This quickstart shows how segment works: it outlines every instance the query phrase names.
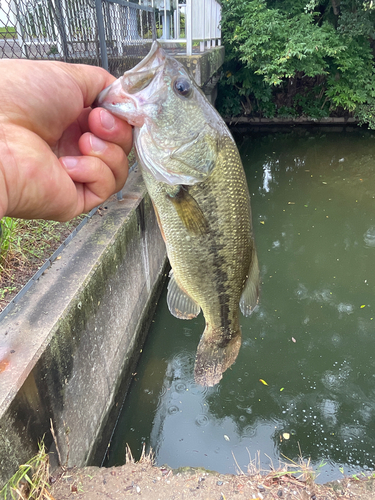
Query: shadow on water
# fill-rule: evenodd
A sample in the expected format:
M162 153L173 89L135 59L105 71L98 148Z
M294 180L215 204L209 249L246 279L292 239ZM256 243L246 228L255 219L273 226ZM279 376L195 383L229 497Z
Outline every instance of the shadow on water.
M203 316L189 322L176 319L169 314L164 290L136 375L113 437L106 465L124 463L126 442L137 457L144 442L155 451L157 463L172 466L200 466L217 471L234 473L236 469L234 457L243 471L259 449L262 467L269 468L271 459L275 467L283 456L296 460L301 447L303 458L311 457L314 468L324 461L319 478L321 482L341 477L341 470L349 474L374 468L375 455L375 210L375 133L359 130L337 133L327 130L290 129L283 133L234 132L245 167L252 199L253 222L262 276L260 307L250 318L242 318L243 344L237 361L216 387L207 389L195 385L193 375L195 351L204 326Z

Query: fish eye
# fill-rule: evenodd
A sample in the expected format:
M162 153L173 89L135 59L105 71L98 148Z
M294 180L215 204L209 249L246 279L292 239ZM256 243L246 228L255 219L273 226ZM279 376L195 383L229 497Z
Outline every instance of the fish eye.
M191 95L192 89L190 82L187 79L183 78L177 78L174 83L174 88L176 92L180 95L184 97L188 97Z

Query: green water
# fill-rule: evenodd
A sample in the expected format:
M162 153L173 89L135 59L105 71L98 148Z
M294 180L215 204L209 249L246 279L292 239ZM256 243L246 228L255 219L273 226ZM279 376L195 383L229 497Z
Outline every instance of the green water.
M259 454L261 465L268 469L271 459L275 467L282 455L297 460L300 446L303 458L310 458L314 467L325 461L320 471L319 481L341 477L340 467L348 474L374 469L375 450L375 134L359 130L336 132L325 130L289 129L278 133L236 132L235 137L244 163L252 199L253 221L262 279L259 309L249 318L242 318L243 345L236 362L216 387L207 389L195 385L193 378L195 350L204 327L203 317L190 321L179 320L171 316L166 305L166 292L161 296L155 318L139 366L113 437L106 465L125 463L125 443L129 444L137 459L143 443L154 450L157 463L173 467L200 466L217 471L235 473L237 463L243 469Z

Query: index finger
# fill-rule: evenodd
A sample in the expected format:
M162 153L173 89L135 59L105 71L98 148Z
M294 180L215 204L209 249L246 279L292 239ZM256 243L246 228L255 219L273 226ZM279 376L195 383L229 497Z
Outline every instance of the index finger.
M68 72L76 81L81 91L83 98L83 107L89 107L94 101L99 93L117 79L107 71L100 67L81 64L65 63L60 63L64 65L64 70Z

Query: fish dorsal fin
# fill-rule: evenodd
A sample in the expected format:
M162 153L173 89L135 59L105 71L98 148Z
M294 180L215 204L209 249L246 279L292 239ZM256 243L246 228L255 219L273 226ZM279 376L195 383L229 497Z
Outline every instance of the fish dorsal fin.
M244 316L250 316L258 302L259 296L259 266L256 252L255 247L253 247L252 258L250 266L249 271L248 277L240 300L240 307L241 311Z
M191 319L195 317L199 314L200 310L200 306L185 292L181 288L178 284L174 276L173 271L170 271L170 279L168 285L167 299L167 303L170 313L174 316L180 319Z
M167 195L173 204L180 219L190 234L198 235L204 235L208 229L208 223L203 213L195 199L189 194L187 188L181 185L180 188L175 195Z

